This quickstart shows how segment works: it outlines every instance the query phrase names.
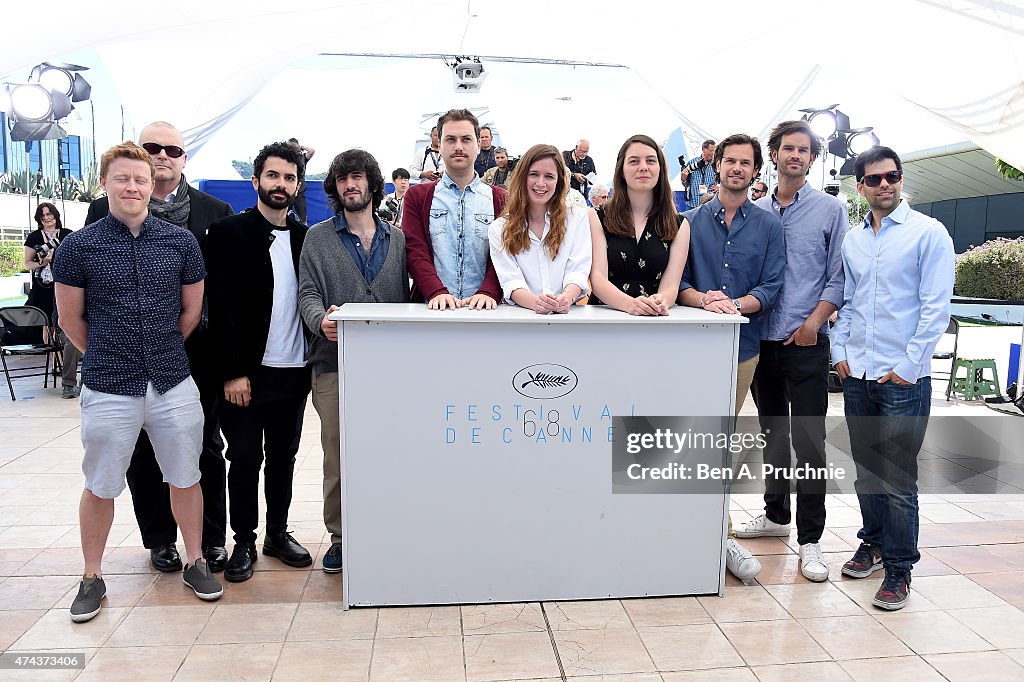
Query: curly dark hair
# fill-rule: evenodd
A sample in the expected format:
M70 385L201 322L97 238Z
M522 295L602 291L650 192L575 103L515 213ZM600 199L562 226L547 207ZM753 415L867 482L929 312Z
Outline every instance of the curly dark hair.
M342 210L342 203L337 188L337 180L353 172L360 171L366 173L369 189L372 196L371 210L383 202L385 182L378 163L374 157L367 151L358 148L345 151L336 156L332 162L326 176L323 181L323 187L332 208L336 213Z
M253 173L256 178L260 178L266 161L270 157L275 157L280 158L287 162L296 164L297 170L297 176L300 183L303 182L305 166L305 157L300 149L284 141L270 143L262 148L253 162Z
M55 205L49 202L41 202L37 207L34 216L35 221L39 229L42 229L42 209L45 207L49 209L50 214L54 216L56 220L56 228L59 232L63 228L60 214Z

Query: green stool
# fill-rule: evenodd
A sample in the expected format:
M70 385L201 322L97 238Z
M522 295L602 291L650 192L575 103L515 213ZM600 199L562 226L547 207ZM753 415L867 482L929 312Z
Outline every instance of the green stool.
M951 369L951 375L949 384L947 388L947 399L950 394L962 394L965 400L973 400L977 397L987 395L996 396L1000 395L998 376L996 365L993 359L967 359L957 357ZM991 369L991 378L985 378L985 369ZM967 370L964 376L958 376L960 368Z

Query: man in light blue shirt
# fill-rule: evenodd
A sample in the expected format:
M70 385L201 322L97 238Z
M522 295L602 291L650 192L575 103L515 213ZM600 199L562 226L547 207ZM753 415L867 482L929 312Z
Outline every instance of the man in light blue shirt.
M918 541L917 457L924 438L931 397L930 359L948 323L954 276L954 251L951 238L941 223L914 210L901 200L902 166L897 153L886 147L875 147L856 158L855 172L859 190L872 210L863 224L849 232L842 247L845 275L844 302L832 334L832 360L842 382L853 458L857 465L856 486L864 525L857 534L863 544L841 570L848 577L863 578L884 567L885 577L872 602L875 606L892 611L903 607L908 599L912 566L919 560Z
M821 151L821 143L806 121L786 121L777 125L768 138L770 157L778 171L778 185L774 193L759 200L756 205L780 217L785 236L786 262L784 282L777 301L762 314L759 359L751 389L765 437L764 462L785 471L792 467L791 440L797 466L818 469L825 467L825 415L827 410L828 344L828 319L842 304L844 281L840 247L849 227L845 202L814 189L806 182L809 170ZM828 580L829 569L819 546L826 519L824 480L797 480L796 524L802 576L819 583ZM736 528L736 537L789 536L792 517L789 478L766 476L764 513Z

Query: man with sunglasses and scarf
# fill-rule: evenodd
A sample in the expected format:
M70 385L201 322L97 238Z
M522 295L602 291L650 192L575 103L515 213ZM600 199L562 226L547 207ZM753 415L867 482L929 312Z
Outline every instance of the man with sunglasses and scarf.
M951 238L942 223L910 208L901 198L903 174L900 157L890 148L877 146L858 156L854 165L858 190L871 209L863 224L852 229L843 241L842 252L845 275L844 301L832 333L832 361L842 382L852 453L857 469L856 487L863 521L860 547L842 569L843 575L862 579L884 568L885 578L873 599L874 606L888 610L902 609L908 600L912 566L921 558L918 549L919 514L917 491L917 458L925 433L931 398L930 361L935 348L948 325L954 278L954 250Z
M224 570L227 560L225 545L226 513L226 471L217 415L217 404L223 388L213 369L217 361L209 347L204 314L199 326L185 342L191 374L198 387L205 420L202 451L199 462L204 506L202 547L204 557L213 572ZM152 215L193 232L205 256L207 228L215 221L235 213L228 204L188 185L183 172L187 158L181 133L169 123L158 121L145 126L139 136L139 143L150 155L155 167L154 186L149 206ZM144 545L151 552L151 563L158 571L169 572L182 570L181 560L175 544L178 530L171 511L168 486L164 481L147 434L143 429L137 443L127 475L136 517ZM85 225L92 224L109 214L108 198L104 197L90 203Z

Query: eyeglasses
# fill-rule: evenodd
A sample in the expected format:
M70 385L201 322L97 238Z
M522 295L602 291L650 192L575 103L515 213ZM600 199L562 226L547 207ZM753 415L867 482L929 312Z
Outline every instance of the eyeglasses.
M896 170L881 174L864 175L862 181L866 186L874 188L880 186L883 177L890 185L898 183L902 180L903 174L902 170Z
M173 145L162 145L150 142L141 145L145 150L148 153L153 156L158 155L161 151L165 151L167 156L171 158L178 158L185 154L185 150L180 147Z
M761 194L765 194L767 193L767 189L763 189L754 187L752 190L753 193Z

